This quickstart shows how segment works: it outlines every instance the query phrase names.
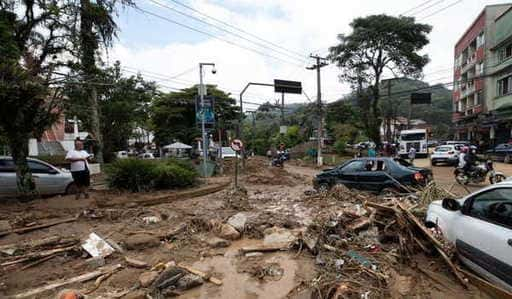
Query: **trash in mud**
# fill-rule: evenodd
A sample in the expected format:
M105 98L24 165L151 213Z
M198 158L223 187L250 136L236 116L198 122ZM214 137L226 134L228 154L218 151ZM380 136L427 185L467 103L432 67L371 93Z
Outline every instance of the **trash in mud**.
M82 245L82 248L86 251L93 257L106 257L112 254L115 250L105 241L95 233L93 231Z

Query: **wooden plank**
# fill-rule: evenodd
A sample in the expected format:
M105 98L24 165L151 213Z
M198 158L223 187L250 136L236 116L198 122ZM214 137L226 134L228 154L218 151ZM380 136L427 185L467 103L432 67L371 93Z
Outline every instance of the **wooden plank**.
M8 231L0 232L0 237L13 233L16 233L21 234L36 230L53 226L60 224L77 221L76 220L78 219L78 215L77 217L69 218L61 220L58 220L52 221L42 224L29 227L10 230Z
M493 284L457 266L458 271L459 271L465 275L471 283L494 298L508 299L512 299L512 293Z
M203 272L199 270L193 268L182 263L178 263L178 267L183 269L193 274L197 275L206 280L207 280L216 285L222 285L222 281L212 276L210 276Z
M30 290L29 291L9 297L15 299L27 298L31 298L35 296L44 292L53 290L70 284L88 281L117 270L123 267L119 263L118 265L107 267L91 272L74 277L70 279L59 280L51 283L47 285Z
M17 257L16 260L5 262L1 264L0 265L2 266L6 266L10 265L24 262L36 259L38 259L53 255L71 250L75 248L74 244L73 246L43 251L32 253L25 255Z

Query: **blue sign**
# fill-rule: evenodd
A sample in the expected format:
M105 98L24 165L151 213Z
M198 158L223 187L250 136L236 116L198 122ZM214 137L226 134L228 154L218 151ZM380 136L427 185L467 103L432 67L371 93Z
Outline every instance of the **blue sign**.
M201 102L200 97L196 97L196 124L201 125L203 118L203 114L204 116L204 120L206 125L214 125L215 123L215 119L214 104L215 100L213 97L209 97L205 96L203 100L204 106L201 106Z

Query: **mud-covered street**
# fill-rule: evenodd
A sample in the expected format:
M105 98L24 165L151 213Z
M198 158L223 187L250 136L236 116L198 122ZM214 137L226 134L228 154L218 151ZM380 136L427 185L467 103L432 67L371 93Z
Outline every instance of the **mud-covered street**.
M327 194L311 192L311 180L318 170L309 167L287 164L284 169L270 167L267 160L255 157L249 160L241 182L243 189L235 191L230 184L232 169L226 168L226 176L209 179L208 184L184 191L137 194L97 191L87 200L76 200L71 196L61 196L25 202L13 201L2 202L0 216L3 232L15 229L18 233L6 233L0 239L0 297L27 298L54 298L63 290L75 290L91 298L278 298L491 298L470 283L461 284L438 254L428 251L428 240L420 236L408 217L423 204L423 198L388 199L338 188ZM113 251L103 257L92 257L81 245L94 233L112 247ZM434 174L440 185L448 188L451 184L451 167L435 167ZM63 220L67 222L41 228L37 226ZM72 280L91 273L90 279ZM395 215L388 210L405 208ZM407 242L412 235L417 244ZM407 230L411 235L402 235L401 230Z

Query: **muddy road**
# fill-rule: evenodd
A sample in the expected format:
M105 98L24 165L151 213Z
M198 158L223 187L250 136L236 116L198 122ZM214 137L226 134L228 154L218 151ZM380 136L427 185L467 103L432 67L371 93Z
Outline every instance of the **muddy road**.
M409 250L405 259L394 240L394 220L388 215L376 213L363 205L370 197L342 189L328 195L310 194L311 182L318 169L287 165L284 170L269 167L265 159L253 158L241 180L244 190L233 190L228 176L210 179L207 185L184 191L137 194L97 191L87 200L76 200L69 196L61 196L24 203L16 201L1 202L0 212L1 232L10 229L22 230L72 218L69 222L20 233L8 233L0 238L0 297L33 298L54 298L64 290L75 290L90 298L154 298L319 298L333 298L333 294L346 298L399 298L406 297L429 298L489 298L475 287L463 289L440 258ZM81 246L93 232L113 247L113 254L95 259ZM98 275L85 280L73 279L99 271ZM385 227L390 241L379 236ZM444 169L435 170L435 176L443 177ZM376 219L374 223L365 226L367 219ZM119 264L117 269L100 271ZM427 272L418 271L419 266Z

